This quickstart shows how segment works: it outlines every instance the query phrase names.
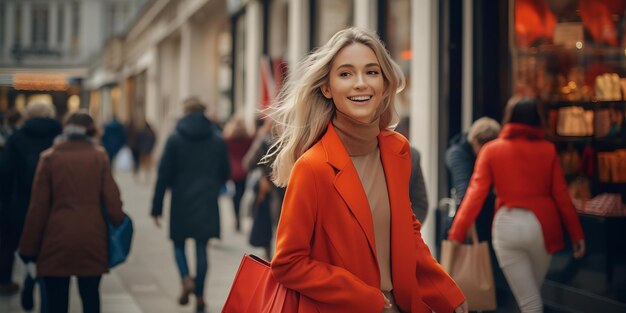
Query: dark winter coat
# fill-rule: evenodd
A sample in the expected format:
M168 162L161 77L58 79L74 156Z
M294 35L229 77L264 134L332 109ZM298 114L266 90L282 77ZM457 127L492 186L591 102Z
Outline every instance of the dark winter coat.
M115 156L122 148L126 142L126 132L124 127L118 120L114 118L108 123L104 127L104 133L102 139L102 144L110 158L112 161Z
M5 146L5 149L0 160L0 175L3 187L2 194L3 202L7 205L2 207L4 207L3 222L5 217L7 222L21 228L23 225L30 201L32 184L35 173L41 152L52 146L55 137L61 133L62 128L59 122L50 118L31 118L25 122L22 126L9 137Z
M152 206L152 216L162 216L163 200L166 189L171 189L170 238L176 242L190 237L201 241L220 236L220 225L218 199L220 188L228 179L230 175L230 168L227 150L224 140L216 131L212 123L200 112L192 112L183 117L177 124L176 129L167 140L159 166L158 175Z
M471 145L467 139L467 134L462 134L452 139L451 144L446 152L445 159L445 163L450 175L450 185L456 189L456 194L459 202L463 199L470 181L474 169L474 165L477 160ZM491 227L494 214L495 195L490 192L476 221L477 231L479 239L491 241Z
M33 184L33 192L19 249L21 255L36 258L38 276L95 276L108 272L108 256L107 229L101 209L102 202L108 210L108 214L113 224L120 224L124 218L119 190L112 176L108 158L105 152L102 148L84 138L60 142L42 153Z

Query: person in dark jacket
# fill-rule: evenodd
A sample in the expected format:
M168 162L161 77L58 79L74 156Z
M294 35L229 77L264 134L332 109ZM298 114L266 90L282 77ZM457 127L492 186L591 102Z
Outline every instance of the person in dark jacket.
M151 181L150 180L150 176L152 169L152 152L155 146L156 142L156 135L154 131L148 122L144 120L143 123L143 127L139 131L137 135L137 146L139 157L139 169L137 173L138 174L143 171L147 182Z
M423 224L428 214L428 201L426 188L420 161L421 157L419 151L415 148L411 146L411 173L409 187L409 195L413 212L417 218Z
M208 267L207 254L207 245L209 238L220 238L220 224L218 200L220 188L230 177L230 168L226 144L213 125L205 115L206 106L194 96L184 101L185 116L178 121L175 131L168 138L160 161L151 214L157 226L160 228L164 194L167 189L171 189L170 237L174 244L174 252L176 261L182 280L183 289L178 303L182 305L187 304L189 295L195 292L197 312L203 312L205 307L204 294L204 284ZM190 275L185 252L185 239L193 239L196 244L196 264L197 268L195 281Z
M474 168L476 157L482 148L484 144L497 138L501 128L499 122L487 117L483 117L474 122L467 133L463 133L458 135L451 140L452 143L446 152L445 163L450 175L451 185L455 192L455 201L458 205L462 201L466 193ZM507 312L511 310L515 310L514 305L513 296L502 272L498 264L491 242L491 229L494 213L495 196L493 192L490 192L485 201L482 209L475 222L479 240L489 242L491 261L493 265L497 296L498 308L498 312ZM447 227L450 227L452 221L448 221ZM443 231L447 234L448 228Z
M428 201L426 188L422 169L421 168L421 156L419 152L415 147L411 146L411 174L409 184L409 195L413 212L417 219L423 224L428 214ZM410 120L408 116L401 118L395 130L407 138L409 138L409 132Z
M112 120L105 124L104 129L104 133L102 139L102 144L106 151L108 155L111 162L112 162L117 154L122 148L126 142L126 132L124 126L117 120L116 116L113 116Z
M446 152L445 159L445 163L450 175L451 182L451 187L455 189L457 199L459 204L464 196L474 169L474 164L476 160L476 156L484 144L496 138L500 131L500 126L498 122L488 117L484 117L475 121L471 126L467 134L461 134L452 139L451 144ZM494 197L492 192L490 198L485 202L485 206L482 211L476 222L479 239L489 241L491 240L491 222L493 218L494 208Z
M114 225L121 224L125 216L118 187L112 175L109 160L104 150L95 141L96 130L93 119L86 112L80 111L71 114L66 120L62 135L57 138L53 147L43 152L37 167L27 216L19 248L20 257L26 262L35 261L37 268L37 274L40 278L42 289L42 312L59 313L68 312L70 276L77 276L78 287L82 302L82 312L100 313L100 298L99 287L102 274L108 273L108 254L107 227L101 206L107 209L109 218Z
M55 137L61 133L61 124L55 120L55 111L51 102L35 101L27 105L25 114L26 122L10 136L6 143L0 162L0 180L2 180L2 191L3 213L0 220L0 292L9 293L18 291L18 286L11 281L14 258L14 254L17 249L29 205L32 184L40 153L52 145ZM25 309L32 308L32 289L34 285L34 280L30 279L24 282L23 295L26 301Z

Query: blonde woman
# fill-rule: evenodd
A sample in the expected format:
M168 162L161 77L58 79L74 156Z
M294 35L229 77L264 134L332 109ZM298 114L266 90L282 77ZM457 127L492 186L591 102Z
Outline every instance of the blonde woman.
M271 113L278 136L266 159L273 160L273 179L277 185L287 187L277 234L276 253L272 263L272 274L282 284L301 293L298 312L372 312L468 312L463 293L432 257L420 234L420 224L413 215L408 190L411 162L409 144L405 138L391 130L395 121L394 97L404 85L404 77L375 34L361 28L349 28L337 33L324 45L308 56L294 68Z

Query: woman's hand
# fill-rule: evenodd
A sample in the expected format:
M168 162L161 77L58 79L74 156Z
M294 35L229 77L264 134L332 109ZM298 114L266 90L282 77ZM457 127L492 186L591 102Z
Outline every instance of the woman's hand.
M382 293L384 300L384 306L383 313L386 309L390 309L392 306L391 302L390 301L385 295L386 294Z
M467 301L464 301L462 304L455 309L454 313L467 313L469 312L468 305Z
M573 254L574 258L579 259L583 257L585 255L586 251L586 247L585 242L584 240L581 240L579 241L573 245Z

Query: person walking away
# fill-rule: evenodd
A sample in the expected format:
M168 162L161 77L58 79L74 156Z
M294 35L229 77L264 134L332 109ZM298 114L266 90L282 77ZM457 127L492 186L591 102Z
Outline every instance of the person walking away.
M152 152L154 148L156 141L156 135L154 131L148 122L144 120L143 127L139 131L137 135L137 148L139 159L139 172L143 172L145 176L147 182L151 181L150 180L153 162L152 161Z
M138 138L139 138L139 127L135 117L131 117L128 122L126 126L126 143L131 152L131 154L133 161L133 176L136 181L138 178L140 167L140 161L139 142Z
M451 141L451 145L446 151L445 162L449 175L451 186L454 192L455 203L460 203L463 199L470 181L474 168L476 157L486 143L497 138L501 128L500 124L495 120L488 117L482 117L473 122L468 132L456 135ZM513 296L503 273L498 264L492 242L491 231L494 213L495 196L491 189L475 222L479 241L488 241L491 262L494 266L493 272L498 310L495 312L507 312L514 310L515 302ZM447 220L442 238L446 237L453 220Z
M233 181L235 188L235 192L233 198L233 205L235 217L235 228L237 232L241 232L241 221L240 212L241 200L245 191L247 178L247 172L242 163L243 158L249 149L254 139L253 137L248 134L243 118L239 115L235 115L224 127L224 136L227 147L231 169L231 175L230 179Z
M126 142L126 132L124 126L120 123L115 115L110 119L112 120L105 124L104 129L104 133L102 137L102 144L106 151L109 157L111 164L113 163L115 157L125 144Z
M69 286L71 276L76 276L81 299L83 312L99 313L101 309L99 287L102 275L108 272L108 252L107 227L103 214L104 206L113 225L119 225L125 217L118 187L112 175L108 155L95 141L96 129L92 117L84 111L78 111L69 115L63 128L63 132L52 147L41 154L33 183L32 194L22 236L19 247L19 253L24 262L36 262L37 270L41 282L42 312L57 313L68 312Z
M512 98L505 108L504 127L498 138L484 145L477 157L476 166L467 191L451 227L448 238L458 243L463 242L470 227L475 221L492 186L497 196L496 203L496 212L493 224L493 244L499 264L503 271L521 312L543 312L543 304L540 290L551 260L551 254L562 249L564 245L562 225L566 227L573 245L573 256L580 259L586 253L584 235L579 219L572 203L554 145L545 139L536 101L529 98Z
M395 123L395 94L404 87L404 77L399 67L391 58L376 34L363 28L348 28L338 32L325 44L296 64L270 113L275 122L276 141L265 159L272 160L272 176L276 185L287 186L276 238L276 253L271 263L271 273L278 282L300 293L298 313L328 313L351 312L369 313L392 312L467 312L467 303L460 289L431 255L420 234L421 225L412 212L409 195L409 182L411 169L410 150L407 139L390 129Z
M3 186L2 192L4 213L0 223L0 293L11 293L17 291L18 285L11 281L14 258L21 236L31 197L33 181L41 152L52 146L55 137L61 133L62 128L60 123L55 118L56 113L52 103L41 101L32 101L26 107L24 124L9 137L0 161L0 180ZM34 278L27 276L23 285L21 301L22 306L26 311L33 308L33 288L35 283Z
M501 128L500 124L495 120L488 117L482 117L473 122L467 133L462 133L457 135L451 139L451 143L445 154L445 163L449 174L451 187L455 190L456 200L459 204L464 196L472 174L473 173L476 156L484 145L498 136ZM491 228L494 212L493 203L496 197L490 192L488 201L485 201L484 207L476 221L478 235L480 241L491 241ZM445 230L446 234L449 229L450 225L448 224Z
M169 234L174 246L174 254L182 282L182 290L178 303L185 306L189 301L189 296L193 293L196 298L196 312L205 311L204 288L208 266L207 247L209 238L220 238L220 222L218 200L220 189L230 176L230 168L226 144L205 114L206 106L194 97L184 100L184 116L178 122L175 130L168 138L159 164L158 173L154 194L151 214L157 227L161 227L161 219L163 208L163 200L166 189L171 191ZM185 242L188 238L194 240L196 249L196 274L195 281L190 274L185 251Z

